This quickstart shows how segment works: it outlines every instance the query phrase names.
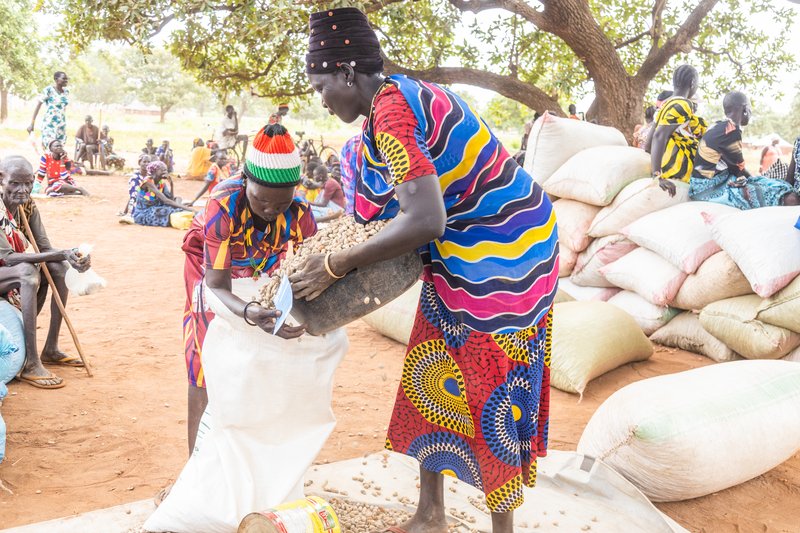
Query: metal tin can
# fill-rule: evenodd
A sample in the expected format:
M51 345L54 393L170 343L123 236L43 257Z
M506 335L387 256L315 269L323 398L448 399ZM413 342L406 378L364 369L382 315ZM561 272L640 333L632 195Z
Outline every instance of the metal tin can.
M327 501L317 496L310 496L303 499L283 504L265 511L251 513L244 517L238 528L238 533L342 533L337 515Z

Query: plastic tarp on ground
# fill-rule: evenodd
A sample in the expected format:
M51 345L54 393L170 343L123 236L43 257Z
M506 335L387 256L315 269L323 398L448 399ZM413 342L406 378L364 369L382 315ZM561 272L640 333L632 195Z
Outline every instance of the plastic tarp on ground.
M515 533L531 533L545 531L586 531L612 533L627 532L670 533L687 531L657 510L638 489L605 464L577 453L551 450L546 458L539 460L537 488L526 490L525 504L515 512ZM406 498L415 504L418 494L417 484L418 466L414 460L399 454L382 452L365 457L312 467L307 474L306 493L319 495L325 498L343 498L341 492L348 492L347 498L359 502L411 510L410 506L403 504L398 500ZM136 530L153 508L151 500L147 500L68 518L6 530L1 533L123 533ZM462 525L450 531L464 532L477 531L490 532L490 518L483 510L483 494L456 479L445 477L445 499L450 521ZM372 481L372 489L362 495L363 484L354 477ZM380 496L372 495L378 486L382 488Z

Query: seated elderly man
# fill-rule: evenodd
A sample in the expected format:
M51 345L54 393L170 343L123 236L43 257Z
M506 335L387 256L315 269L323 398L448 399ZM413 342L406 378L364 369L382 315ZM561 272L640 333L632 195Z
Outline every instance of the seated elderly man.
M58 342L62 319L62 315L55 301L51 301L51 318L44 348L40 354L37 349L36 330L37 315L44 306L48 285L41 268L42 263L46 263L63 302L66 303L68 291L65 282L65 275L68 264L80 272L88 270L90 263L89 256L79 257L75 249L67 250L54 249L49 241L36 205L30 196L34 180L33 169L29 162L21 156L10 156L0 161L0 184L2 188L2 202L0 206L0 226L4 230L0 239L0 293L21 308L24 329L26 360L18 379L39 388L50 389L64 387L64 380L44 368L43 364L59 365L74 367L84 365L78 358L68 356L59 349ZM27 242L23 229L22 212L26 216L40 253L26 253Z
M77 151L75 159L80 162L88 160L91 168L94 168L94 154L98 153L98 147L100 134L99 129L93 122L93 118L88 114L85 118L85 123L79 129L76 134L76 147Z

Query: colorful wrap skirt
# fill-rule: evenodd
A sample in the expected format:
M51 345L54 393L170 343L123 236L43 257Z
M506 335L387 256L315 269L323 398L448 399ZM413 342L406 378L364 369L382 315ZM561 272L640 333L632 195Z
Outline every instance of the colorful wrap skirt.
M387 437L386 448L416 458L425 470L453 476L483 491L490 511L499 513L512 511L523 503L523 486L534 486L536 478L537 458L546 455L548 431L552 311L548 312L537 326L506 334L489 334L476 331L455 320L439 298L432 283L424 283Z
M719 173L710 178L691 177L689 195L691 200L712 202L730 206L742 210L781 205L785 195L792 192L800 192L794 188L787 181L759 176L748 177L745 186L737 187L728 184L737 178L726 170Z

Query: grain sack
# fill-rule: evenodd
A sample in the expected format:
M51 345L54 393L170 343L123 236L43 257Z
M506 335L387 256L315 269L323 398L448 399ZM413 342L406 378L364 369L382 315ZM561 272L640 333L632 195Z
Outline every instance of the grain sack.
M795 362L800 362L800 347L798 347L787 355L782 358L782 360L786 361Z
M546 192L562 198L570 199L598 206L608 206L624 187L636 180L650 175L650 156L642 150L626 146L603 146L584 150L574 155L552 175L543 186Z
M688 276L680 288L671 305L676 308L688 310L701 310L706 306L717 301L752 293L752 288L742 272L726 252L720 251L707 259L694 274Z
M559 246L559 278L562 278L570 276L577 260L577 253L566 246Z
M614 199L611 204L603 208L597 215L590 226L589 234L593 239L618 233L629 224L648 214L689 200L688 196L689 184L672 180L676 187L676 193L674 197L660 189L658 180L650 178L642 178L627 185Z
M578 444L578 452L598 458L618 471L654 501L679 501L699 497L735 486L766 472L790 458L800 449L800 365L784 361L734 361L646 379L628 385L616 392L601 405L589 421Z
M248 325L228 309L211 290L206 290L207 300L216 315L209 325L203 348L203 365L206 377L210 423L198 451L191 456L167 497L142 527L147 531L169 531L177 533L234 533L241 519L255 509L263 510L287 501L303 498L303 477L321 449L335 424L331 401L334 372L349 346L343 328L321 336L305 335L298 339L285 340ZM250 279L232 280L235 294L248 302L257 295L259 287Z
M787 329L800 334L800 275L793 282L770 298L766 299L759 305L757 318L765 323Z
M422 282L419 282L402 295L384 306L363 317L362 320L383 335L403 344L408 344L419 304Z
M565 392L578 393L582 395L589 381L611 370L628 363L645 360L652 355L653 349L649 340L644 336L636 323L626 313L607 303L601 302L568 302L555 306L552 338L551 385Z
M676 205L647 215L624 228L622 233L635 243L656 253L687 274L693 274L706 259L721 250L711 234L710 228L705 221L707 216L718 216L738 211L734 208L729 206L707 202L696 202L692 201Z
M622 291L609 299L608 303L616 306L632 316L645 335L650 335L670 322L679 312L678 310L673 308L654 305L635 293L630 291Z
M678 315L668 323L650 336L652 342L665 346L684 350L703 355L717 362L724 362L741 359L735 352L710 334L702 327L698 315L692 312L685 312Z
M573 297L559 288L554 299L553 304L562 303L573 301L577 301Z
M701 324L705 330L744 357L750 359L776 359L781 358L800 345L800 334L757 320L758 309L763 300L756 295L747 295L724 300L713 303L704 308L700 315Z
M549 113L545 113L534 124L528 138L524 168L539 184L545 183L556 170L560 167L574 154L586 148L605 145L627 146L627 142L623 134L614 128L597 125L587 122L557 117Z
M615 287L590 287L578 286L565 277L559 280L559 291L562 291L570 296L575 300L580 301L607 301L622 290Z
M588 248L579 254L570 278L575 285L595 287L609 287L614 286L600 272L601 268L608 264L612 263L637 248L636 244L619 234L607 236L593 241Z
M688 275L654 252L640 247L625 255L616 261L600 269L600 273L611 283L621 288L635 292L651 303L663 307L669 305Z
M742 271L756 294L765 298L770 297L788 284L800 274L800 235L794 225L800 213L800 206L776 206L743 211L710 219L713 236L721 248L727 252Z
M567 199L560 199L553 203L558 227L558 239L561 244L576 252L582 252L589 244L591 240L587 233L589 226L600 208L595 206Z

